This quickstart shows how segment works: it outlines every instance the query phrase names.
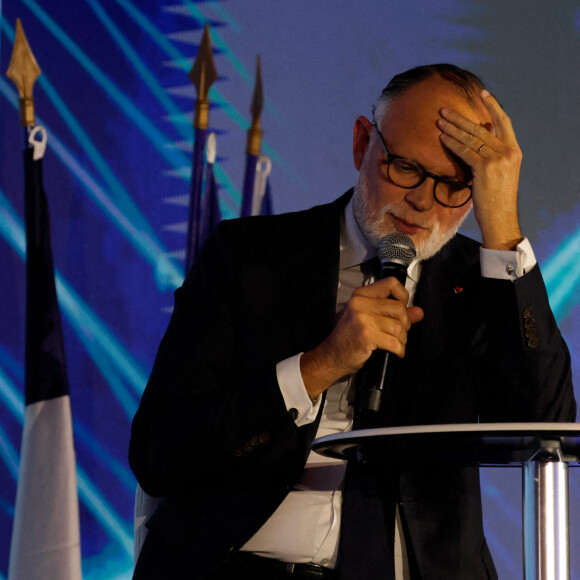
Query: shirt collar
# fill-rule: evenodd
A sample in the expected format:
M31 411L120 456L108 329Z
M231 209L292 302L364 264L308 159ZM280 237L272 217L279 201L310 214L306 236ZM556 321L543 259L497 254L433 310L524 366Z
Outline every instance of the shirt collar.
M345 209L341 220L340 239L340 251L339 268L343 269L358 265L377 256L377 249L368 242L362 233L358 225L354 216L353 205L353 199L352 197ZM414 260L408 267L407 276L417 284L421 271L421 264L418 260Z

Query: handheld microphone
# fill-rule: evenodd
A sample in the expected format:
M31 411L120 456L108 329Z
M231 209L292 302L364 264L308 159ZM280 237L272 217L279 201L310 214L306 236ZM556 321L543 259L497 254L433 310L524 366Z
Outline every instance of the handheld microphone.
M401 284L405 285L407 270L409 266L416 256L416 250L413 241L409 236L399 233L394 233L383 237L378 246L378 257L381 265L381 269L379 279L383 279L390 276L394 276Z
M356 399L359 412L365 412L369 411L378 412L380 406L389 356L388 352L381 350L375 350L357 373L355 380L356 384ZM405 285L408 267L416 256L415 245L409 236L399 233L394 233L383 237L378 246L378 256L381 266L379 279L394 276L401 284Z

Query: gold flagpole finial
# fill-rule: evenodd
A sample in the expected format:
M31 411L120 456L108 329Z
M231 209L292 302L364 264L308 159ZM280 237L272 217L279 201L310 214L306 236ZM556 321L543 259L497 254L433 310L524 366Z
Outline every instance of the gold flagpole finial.
M264 103L261 68L261 60L259 54L257 57L257 67L255 84L252 102L250 110L252 115L252 123L248 133L246 153L252 155L260 156L261 147L261 140L263 132L260 125L260 118Z
M32 96L34 83L41 73L41 70L31 50L22 27L19 17L16 21L14 46L10 62L6 75L16 84L20 99L20 116L21 124L26 127L30 127L35 125L34 105L34 100Z
M197 89L197 98L195 106L194 128L198 129L207 129L209 126L209 101L208 97L210 88L217 78L217 71L214 64L208 23L206 23L201 43L198 50L193 66L188 76Z

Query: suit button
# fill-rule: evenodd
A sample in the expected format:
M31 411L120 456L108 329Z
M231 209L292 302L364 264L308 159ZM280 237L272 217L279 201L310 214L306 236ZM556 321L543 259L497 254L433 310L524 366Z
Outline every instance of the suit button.
M259 440L261 444L265 444L269 442L270 440L270 434L266 432L263 432L263 433L259 435Z
M528 306L526 307L525 307L523 311L523 315L524 319L531 319L533 315L533 311L532 307Z
M292 420L295 421L298 417L299 414L297 409L296 408L292 408L288 411Z
M530 348L534 349L538 346L539 342L538 337L534 335L529 338L527 343Z

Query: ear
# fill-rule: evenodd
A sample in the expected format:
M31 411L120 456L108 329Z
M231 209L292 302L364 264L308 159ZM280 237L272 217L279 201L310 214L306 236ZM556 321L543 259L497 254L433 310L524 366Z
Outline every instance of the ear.
M370 138L370 133L373 127L372 123L364 116L359 116L356 121L354 126L353 141L353 157L355 168L359 171L362 164L362 161L366 152Z

